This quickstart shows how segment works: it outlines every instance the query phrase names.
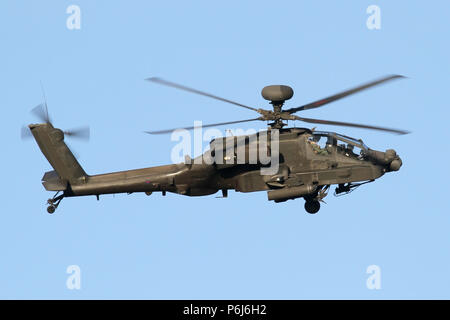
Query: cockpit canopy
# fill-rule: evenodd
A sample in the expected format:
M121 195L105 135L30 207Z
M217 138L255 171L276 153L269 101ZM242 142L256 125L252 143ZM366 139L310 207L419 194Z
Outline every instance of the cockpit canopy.
M358 139L347 136L333 132L319 131L313 131L313 136L318 138L325 137L326 137L327 141L332 142L335 140L338 145L338 142L343 142L348 145L349 144L359 148L362 150L366 151L369 149L364 143L361 139Z
M307 140L310 144L315 153L319 155L326 155L331 154L333 149L337 150L338 153L341 153L347 156L362 159L362 155L369 149L363 142L361 139L357 139L333 132L317 131L313 131L309 136Z

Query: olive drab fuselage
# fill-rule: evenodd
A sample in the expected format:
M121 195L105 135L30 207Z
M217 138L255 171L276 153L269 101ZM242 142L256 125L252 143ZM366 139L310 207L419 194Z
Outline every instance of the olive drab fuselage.
M59 134L59 129L53 128L50 124L30 125L39 146L56 171L47 172L42 179L46 190L61 191L65 197L125 193L143 192L149 195L154 192L169 192L189 196L201 196L213 194L221 190L226 197L228 190L245 192L268 191L268 199L278 202L301 197L307 199L322 199L326 194L325 189L334 184L351 189L352 183L359 182L372 181L382 176L385 172L392 171L391 163L401 161L393 150L382 152L369 149L359 140L330 132L316 132L303 128L288 128L279 130L278 141L277 170L268 175L263 173L262 169L270 167L272 163L262 163L258 158L251 163L248 152L252 142L258 145L262 142L253 136L233 137L232 152L226 152L230 147L229 143L221 144L224 148L222 155L227 161L219 161L216 143L212 140L210 149L197 159L189 159L183 163L95 175L86 174L64 143L64 135ZM244 141L245 158L239 162L237 141ZM268 153L272 153L272 143L267 143ZM68 165L71 170L64 170Z

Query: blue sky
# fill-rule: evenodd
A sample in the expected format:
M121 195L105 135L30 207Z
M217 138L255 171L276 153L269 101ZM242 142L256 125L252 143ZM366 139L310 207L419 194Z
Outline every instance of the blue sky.
M450 298L449 208L445 180L449 178L448 117L450 54L448 17L449 1L420 2L375 0L365 1L163 1L38 1L6 1L0 3L0 87L3 115L1 134L3 143L0 228L0 298L140 298L220 298L290 299L309 298L360 298L365 299L418 298ZM319 127L363 139L368 146L381 150L395 148L405 163L398 173L389 174L343 198L329 196L318 215L305 214L302 199L278 204L268 202L266 192L247 194L231 192L226 200L214 197L192 198L172 194L147 196L139 194L65 199L54 215L47 215L44 201L53 195L45 191L39 180L51 168L33 141L20 141L20 126L36 121L28 111L43 101L39 81L43 82L54 125L64 129L89 124L92 138L88 144L71 141L85 170L91 174L168 164L173 143L168 136L148 136L142 131L192 125L195 119L205 123L237 120L256 116L249 111L216 101L148 83L143 79L157 75L257 107L269 107L259 94L262 87L271 84L288 84L296 92L287 106L297 106L392 72L409 78L382 86L315 110L305 111L302 116L404 128L413 132L403 137L353 128ZM73 3L81 8L81 30L66 29L66 8ZM367 6L374 4L381 8L381 30L367 30ZM368 290L366 269L370 264L381 267L381 290ZM68 265L81 267L81 290L69 290L66 286ZM265 124L250 124L241 127L263 129Z

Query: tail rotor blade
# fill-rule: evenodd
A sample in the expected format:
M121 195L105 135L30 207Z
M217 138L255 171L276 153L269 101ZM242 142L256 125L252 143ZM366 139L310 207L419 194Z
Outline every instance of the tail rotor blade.
M41 121L45 123L51 123L46 103L41 103L32 109L31 112L33 114Z
M32 134L30 130L27 126L22 126L21 129L21 139L23 140L30 139L32 136Z
M88 126L82 126L84 127L75 128L70 130L64 131L64 134L67 136L80 139L82 140L86 140L86 141L90 139L90 127Z

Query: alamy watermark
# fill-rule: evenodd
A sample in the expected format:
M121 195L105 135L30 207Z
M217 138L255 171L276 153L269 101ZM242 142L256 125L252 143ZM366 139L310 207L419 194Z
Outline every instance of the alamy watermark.
M77 5L71 5L67 7L66 12L69 16L66 21L66 25L67 29L72 30L77 30L81 29L81 10L79 6Z
M367 7L366 12L369 16L366 21L366 25L369 30L380 30L381 28L381 10L379 6L375 5L371 5Z
M69 265L66 270L66 273L70 275L69 276L66 281L66 287L70 290L80 290L81 288L81 270L79 266L77 265Z
M256 164L261 165L260 172L263 175L272 175L277 173L279 168L279 130L275 129L259 131L252 129L245 130L241 129L227 130L227 135L223 136L220 130L213 128L203 129L201 121L194 121L194 127L193 134L189 131L185 129L178 129L173 131L171 135L171 141L179 142L172 148L171 155L171 162L176 163L183 162L187 164L229 165L240 164ZM198 155L193 160L185 156L191 152L193 146L194 155ZM211 141L209 147L203 149L203 142Z
M370 290L380 290L381 288L381 268L377 265L369 265L366 270L366 273L370 275L367 279L366 282L366 287Z

